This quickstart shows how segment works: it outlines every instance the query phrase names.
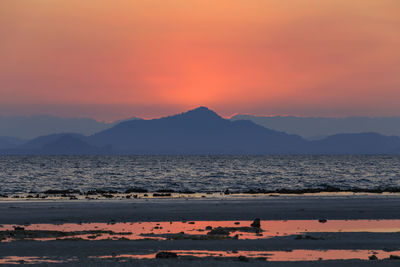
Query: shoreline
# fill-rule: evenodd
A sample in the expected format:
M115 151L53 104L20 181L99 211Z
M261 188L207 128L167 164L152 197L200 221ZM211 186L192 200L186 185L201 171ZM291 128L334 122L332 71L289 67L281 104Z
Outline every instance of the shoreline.
M0 203L5 202L20 202L49 201L65 201L69 200L78 201L103 201L139 199L166 199L227 199L264 199L280 197L294 198L307 197L356 197L369 196L373 197L388 196L395 196L400 197L400 192L396 191L377 191L372 189L369 191L351 191L347 190L337 191L323 191L313 192L313 189L309 192L304 192L304 190L279 193L242 193L220 192L188 192L159 191L151 192L136 192L124 193L113 191L103 191L88 193L74 192L67 190L55 190L50 193L32 193L14 194L9 196L4 194L0 194Z

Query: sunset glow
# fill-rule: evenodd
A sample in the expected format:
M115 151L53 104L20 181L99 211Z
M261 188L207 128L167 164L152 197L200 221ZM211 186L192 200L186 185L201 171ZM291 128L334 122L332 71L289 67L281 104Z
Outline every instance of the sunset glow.
M309 0L300 1L286 0L199 0L189 1L171 0L131 1L121 0L107 1L57 0L23 1L1 0L0 5L0 114L9 115L45 113L64 116L88 116L100 119L111 120L131 116L152 117L170 114L201 105L210 107L225 116L235 113L312 115L317 116L346 116L353 115L386 116L400 115L398 100L400 96L400 2L396 0L339 0L331 1Z

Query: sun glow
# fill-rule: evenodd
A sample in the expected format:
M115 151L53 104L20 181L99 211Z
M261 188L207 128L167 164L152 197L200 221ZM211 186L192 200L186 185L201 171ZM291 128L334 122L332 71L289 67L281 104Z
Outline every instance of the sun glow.
M399 51L400 37L398 33L400 2L391 0L353 1L319 1L315 0L295 1L225 0L216 2L207 0L181 1L176 0L134 1L96 1L96 6L90 1L69 0L30 2L3 0L0 4L0 56L0 113L69 112L70 116L87 114L88 106L98 106L95 117L109 120L113 116L106 106L120 114L143 116L156 116L200 105L210 105L218 112L226 115L235 112L271 114L320 115L400 115L397 100L400 96Z

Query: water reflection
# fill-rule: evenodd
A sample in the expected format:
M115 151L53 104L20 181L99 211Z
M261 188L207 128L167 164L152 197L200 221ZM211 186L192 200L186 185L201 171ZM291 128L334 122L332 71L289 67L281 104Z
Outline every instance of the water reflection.
M52 264L64 263L68 261L57 260L46 257L38 257L34 256L30 257L18 256L8 256L0 258L0 264L16 264L14 265L21 264L38 264L49 263L47 264L54 263ZM67 260L70 261L72 260Z
M393 258L400 255L400 251L395 251L389 252L381 250L302 250L280 251L221 251L199 250L170 250L166 252L175 253L181 258L190 257L204 258L208 257L217 258L239 258L240 256L252 259L272 261L307 261L330 260L349 260L354 259L369 260L373 254L378 259L387 259L391 257ZM157 253L151 253L149 254L126 254L111 256L103 256L97 257L103 259L152 259L156 258Z
M218 239L225 238L248 239L261 239L292 235L298 235L306 233L329 232L368 232L383 233L400 232L400 220L330 220L326 221L310 220L262 220L260 228L255 227L251 227L252 221L179 221L159 222L91 223L42 224L18 225L11 225L9 224L0 226L0 240L4 242L16 240L27 240L46 241L62 239L109 240L132 240L155 239L159 240L178 239Z

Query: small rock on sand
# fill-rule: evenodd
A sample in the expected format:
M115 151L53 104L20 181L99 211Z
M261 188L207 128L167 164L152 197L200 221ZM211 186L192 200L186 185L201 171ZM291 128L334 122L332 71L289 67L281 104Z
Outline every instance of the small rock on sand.
M238 257L238 260L243 262L247 262L250 260L245 256L242 255Z
M369 255L369 260L378 260L377 256L375 255L371 255L370 257Z
M160 251L162 252L158 252L155 257L158 259L163 259L176 258L179 256L176 253L172 252Z
M392 260L400 260L400 256L394 255L390 255L389 259Z
M260 218L256 218L255 220L254 218L253 224L252 222L251 227L258 228L262 227L261 226L260 222Z
M207 235L229 235L230 233L229 231L223 228L219 227L217 228L216 228L207 233Z

